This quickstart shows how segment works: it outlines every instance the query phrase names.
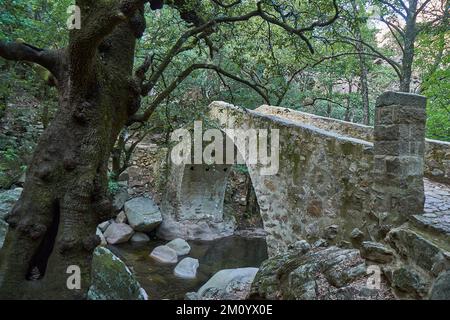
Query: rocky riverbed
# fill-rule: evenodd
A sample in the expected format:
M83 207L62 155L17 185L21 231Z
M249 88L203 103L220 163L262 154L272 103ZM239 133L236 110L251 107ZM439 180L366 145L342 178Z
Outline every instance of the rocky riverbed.
M180 261L187 256L198 260L199 265L195 279L184 279L174 274L176 263L168 264L159 262L149 256L153 249L168 242L154 239L146 243L125 243L107 247L125 262L134 273L141 285L146 291L150 300L165 299L184 299L186 294L190 292L195 292L199 289L216 273L221 270L250 267L258 268L267 257L267 248L264 238L248 238L235 236L212 241L188 241L191 248L189 254L179 257Z

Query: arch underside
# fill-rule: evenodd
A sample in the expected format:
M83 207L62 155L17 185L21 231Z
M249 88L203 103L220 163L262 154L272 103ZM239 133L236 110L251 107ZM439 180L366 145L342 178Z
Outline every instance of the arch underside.
M285 251L289 245L298 240L306 239L310 242L322 238L334 243L346 239L355 227L366 228L373 202L370 191L371 187L373 159L373 145L368 142L332 133L309 125L298 123L248 110L244 112L239 108L223 103L217 102L210 105L210 118L215 119L222 129L236 128L244 130L253 129L279 129L279 169L275 174L263 175L260 166L246 163L256 196L267 237L268 250L270 255ZM222 224L226 224L223 206L228 173L232 165L192 165L172 166L170 188L163 212L165 219L162 229L176 221L184 236L190 236L201 231L215 229L217 237L231 232L225 232ZM196 232L185 231L191 228L197 228Z

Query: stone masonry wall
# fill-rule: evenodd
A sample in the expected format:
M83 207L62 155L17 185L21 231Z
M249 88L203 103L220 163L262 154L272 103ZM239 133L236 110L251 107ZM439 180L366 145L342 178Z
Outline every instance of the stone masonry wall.
M328 132L312 126L301 124L252 111L242 109L225 103L215 102L210 105L210 118L216 120L222 129L279 129L280 139L280 155L279 172L274 175L261 175L261 166L247 164L258 201L265 229L268 234L267 239L270 254L285 251L289 245L301 239L306 239L311 242L324 238L330 243L340 243L349 241L351 231L356 227L364 229L373 224L370 214L371 174L373 162L373 147L372 143ZM184 179L189 179L185 167L173 166L171 175L168 200L163 208L169 208L169 219L176 220L184 203L196 203L194 193L183 193ZM214 168L207 171L203 168L202 175L210 175ZM184 213L183 226L189 220ZM208 177L203 177L197 181L208 181ZM214 184L210 184L210 189L215 189ZM195 214L190 220L195 221Z
M374 138L373 133L374 128L370 126L329 118L290 109L264 105L254 110L261 113L272 115L312 125L325 130L334 132L360 139L372 142ZM444 183L450 184L450 142L427 139L425 141L425 160L424 175L433 180Z
M419 214L423 212L424 193L423 188L423 165L425 121L425 97L390 92L380 97L377 109L375 135L375 145L371 142L324 130L318 127L287 119L286 112L291 116L292 111L283 111L283 117L260 112L274 109L264 107L251 111L221 102L213 102L210 106L209 120L215 122L222 131L228 134L227 129L239 129L246 133L251 129L260 129L279 130L279 171L272 175L263 175L264 166L246 163L255 191L267 237L270 255L282 252L298 240L305 239L309 242L325 241L329 244L351 245L351 231L358 227L369 239L381 240L391 228L403 223L402 214ZM163 231L184 229L183 233L193 236L209 230L219 236L232 232L223 214L223 191L227 182L226 166L189 165L172 165L166 201L162 208L167 217ZM353 132L353 125L347 125L346 134ZM320 123L333 123L322 119ZM180 224L177 229L173 222ZM361 134L361 126L356 126Z
M409 216L416 214L422 214L425 200L424 194L423 171L424 164L425 134L426 112L425 113L426 98L418 95L392 92L387 92L377 99L375 116L374 145L374 195L376 199L374 208L379 215L379 219L384 224L397 226L407 221Z

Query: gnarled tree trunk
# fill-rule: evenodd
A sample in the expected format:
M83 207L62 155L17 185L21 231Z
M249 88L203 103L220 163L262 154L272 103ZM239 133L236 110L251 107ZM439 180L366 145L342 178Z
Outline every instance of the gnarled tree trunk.
M138 11L125 23L114 25L104 38L94 34L89 39L89 25L89 21L85 21L87 30L73 30L68 49L52 55L51 64L41 60L45 52L26 52L32 47L0 46L0 52L4 57L21 51L32 55L26 58L31 61L34 53L36 61L46 65L58 79L59 107L54 119L40 138L30 166L22 195L7 218L9 229L0 257L0 299L84 299L90 284L91 261L93 250L99 243L99 239L95 234L97 224L109 218L111 213L111 203L107 193L107 163L114 143L121 129L139 104L138 92L132 80L132 74L136 37L140 35L144 26L142 11ZM73 265L78 266L81 272L81 290L67 288L68 267ZM84 14L97 9L89 4L82 8ZM97 40L98 46L91 46Z

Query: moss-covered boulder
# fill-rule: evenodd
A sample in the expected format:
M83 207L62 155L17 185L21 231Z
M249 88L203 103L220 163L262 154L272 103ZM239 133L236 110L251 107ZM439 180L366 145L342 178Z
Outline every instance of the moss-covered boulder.
M250 299L310 300L350 300L373 299L394 299L387 285L382 281L379 288L372 288L367 285L368 276L366 264L356 249L344 249L332 246L328 248L315 248L306 253L298 252L288 252L266 260L261 266L252 284Z
M147 300L147 295L145 291L140 285L133 274L121 259L114 255L111 251L104 247L97 247L94 252L92 264L92 284L87 295L89 300Z

